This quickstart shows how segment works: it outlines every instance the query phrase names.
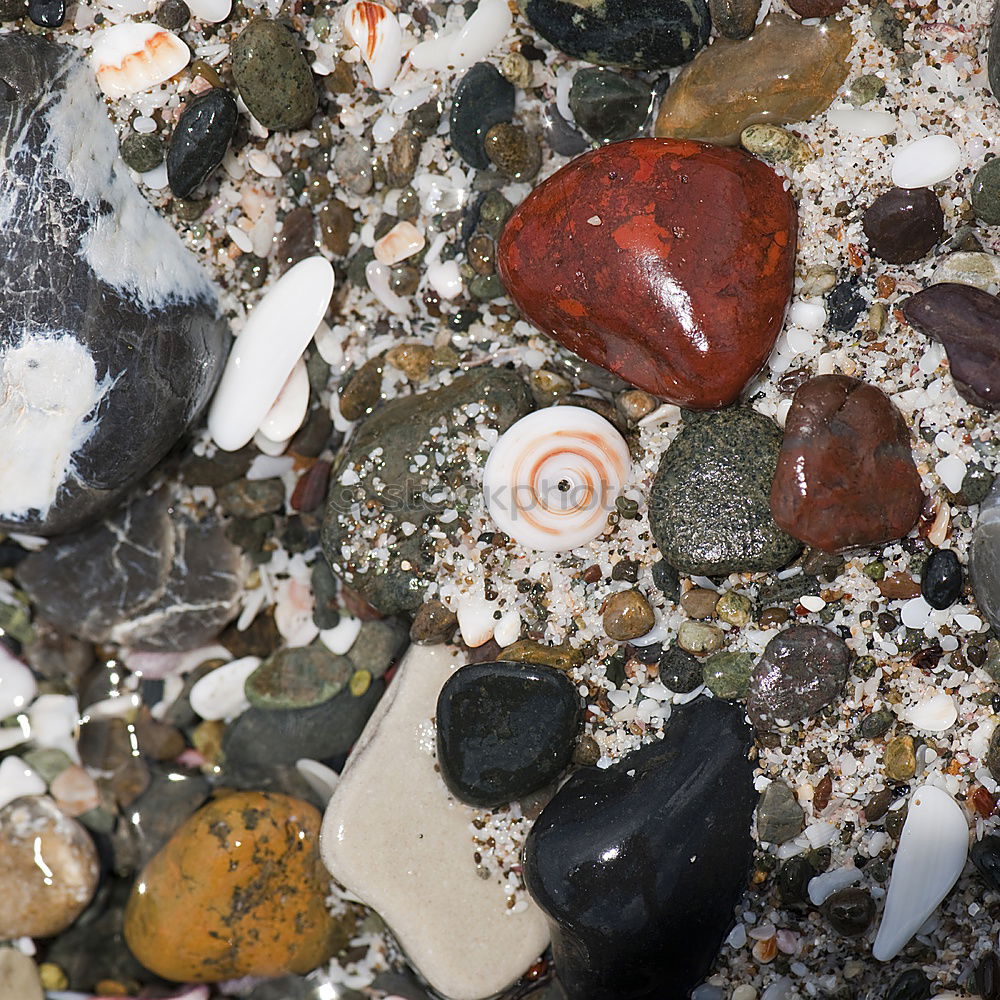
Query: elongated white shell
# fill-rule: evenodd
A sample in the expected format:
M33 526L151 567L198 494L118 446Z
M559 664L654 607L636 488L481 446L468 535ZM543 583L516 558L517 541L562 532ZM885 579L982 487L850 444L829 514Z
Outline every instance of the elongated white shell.
M316 255L300 262L283 275L256 306L233 346L209 413L208 425L210 433L220 448L229 451L238 450L250 441L274 404L294 367L315 333L326 311L334 286L334 272L326 258Z
M500 529L526 546L545 551L566 551L593 540L605 529L609 512L613 510L630 468L630 456L624 439L607 420L582 407L558 406L534 412L516 422L502 435L488 458L484 472L484 492L488 510Z
M358 47L371 75L373 87L377 90L387 89L394 81L399 71L402 54L402 33L398 22L392 12L382 4L369 0L353 0L344 8L344 27L347 37Z
M928 187L948 179L959 169L962 163L962 150L953 138L946 135L930 135L895 148L892 165L892 182L900 188L913 188Z
M309 400L309 387L308 374L304 360L300 358L295 364L277 398L262 422L259 431L273 442L285 442L298 430L306 416Z
M442 70L467 68L486 57L503 38L512 24L512 15L506 0L480 0L479 6L460 31L422 42L410 52L410 62L418 69Z
M189 62L190 52L185 43L171 32L151 22L139 23L122 23L101 31L96 37L92 55L92 62L100 88L108 97L117 98L147 90L164 82L182 70Z
M873 956L880 961L889 961L897 955L950 891L964 868L968 852L969 831L965 816L961 808L949 794L933 785L923 785L913 792L893 867L883 916L873 948Z

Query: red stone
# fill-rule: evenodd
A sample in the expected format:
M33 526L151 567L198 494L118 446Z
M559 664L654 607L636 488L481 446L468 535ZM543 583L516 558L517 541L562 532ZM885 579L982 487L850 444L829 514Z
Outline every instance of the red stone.
M923 505L920 478L911 455L909 431L902 417L887 396L876 387L846 376L828 375L811 378L797 390L788 413L771 495L772 514L779 526L794 537L825 552L881 543L904 537L917 522Z
M498 268L508 292L527 318L559 343L635 385L684 407L706 409L729 405L764 364L779 332L792 289L797 218L794 202L781 179L765 163L741 151L686 140L642 138L605 146L578 157L538 186L509 219L498 248Z

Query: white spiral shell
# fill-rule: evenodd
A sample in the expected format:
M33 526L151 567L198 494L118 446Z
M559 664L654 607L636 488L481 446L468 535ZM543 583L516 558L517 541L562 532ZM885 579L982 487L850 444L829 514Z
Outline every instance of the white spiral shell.
M534 412L513 424L500 438L488 458L484 472L484 494L489 512L499 528L525 546L544 551L565 551L587 543L602 533L632 464L625 440L609 422L588 409L570 406L557 406Z

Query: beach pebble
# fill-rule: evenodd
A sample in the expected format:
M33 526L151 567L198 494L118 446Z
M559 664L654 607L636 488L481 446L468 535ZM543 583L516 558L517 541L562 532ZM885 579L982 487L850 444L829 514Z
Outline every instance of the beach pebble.
M515 89L493 65L483 62L472 66L459 82L455 89L449 119L449 142L453 150L469 165L482 170L490 165L483 143L486 132L495 124L512 120L515 103Z
M438 761L444 781L460 801L489 809L524 797L555 780L570 761L583 714L578 692L565 675L549 667L500 662L470 664L453 674L440 691L436 709Z
M886 112L853 108L832 108L827 115L827 122L842 133L864 139L876 138L895 133L899 123L895 116Z
M993 158L985 163L977 172L972 185L971 200L973 211L979 220L989 225L995 225L1000 223L1000 160Z
M12 947L2 947L0 951L0 995L15 1000L44 1000L44 993L36 964L29 956Z
M190 59L189 48L176 35L152 22L126 22L101 30L95 35L91 59L100 89L110 98L118 98L148 90L163 83L186 67Z
M232 8L232 0L189 0L186 6L191 15L203 21L210 23L221 23L228 18ZM161 4L157 16L165 5ZM184 24L178 24L178 28L184 27Z
M650 102L650 89L644 84L602 68L582 68L575 73L569 95L569 104L576 124L597 141L619 141L636 134L644 123Z
M25 711L34 699L37 692L37 684L31 670L23 663L11 654L5 646L0 646L0 719Z
M424 743L441 689L464 661L455 649L440 645L411 647L393 681L387 701L373 719L344 770L324 816L321 848L324 861L336 879L378 912L391 928L411 961L437 992L473 1000L499 993L520 976L547 946L548 936L541 912L532 904L513 913L508 909L502 881L480 878L470 859L470 823L477 811L452 799L436 769L432 748Z
M758 835L762 842L779 845L794 837L803 830L805 823L805 815L793 791L783 781L772 781L765 789L756 808L756 815Z
M934 609L946 609L957 601L961 595L963 583L963 573L961 564L955 552L949 549L933 549L925 563L921 575L921 593L925 601Z
M16 798L0 808L0 883L4 904L0 917L0 938L51 937L68 927L90 902L98 883L99 870L97 853L89 833L78 823L67 816L46 796L39 794Z
M228 451L236 451L248 443L274 405L288 378L321 323L333 291L334 273L329 261L318 255L299 262L277 281L253 310L243 330L234 344L221 381L209 411L209 429L218 446Z
M196 682L189 692L190 707L203 719L212 720L233 719L247 709L250 703L244 692L244 686L247 679L260 665L260 658L253 656L246 656L217 667Z
M939 200L931 190L924 188L909 190L896 187L878 197L864 212L863 227L872 253L877 257L890 263L909 263L923 258L943 236L944 216Z
M931 135L897 147L893 153L891 173L893 183L899 188L910 189L929 187L949 179L960 168L962 161L962 149L955 140L945 135Z
M172 194L180 198L187 198L209 177L222 161L234 133L238 117L237 103L229 92L221 88L213 88L187 103L172 134L166 157L168 180Z

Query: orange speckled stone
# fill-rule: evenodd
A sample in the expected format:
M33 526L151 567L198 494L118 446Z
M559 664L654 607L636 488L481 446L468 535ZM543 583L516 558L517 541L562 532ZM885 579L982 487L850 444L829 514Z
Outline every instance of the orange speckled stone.
M210 802L185 821L159 853L152 858L138 878L126 907L124 933L129 947L142 964L165 979L186 982L212 982L250 975L270 976L311 971L343 946L352 932L351 922L332 918L323 901L329 890L329 876L318 855L319 812L310 804L282 794L241 791Z
M509 294L528 319L562 345L645 390L686 408L707 409L731 404L766 361L779 332L792 290L797 219L796 207L781 178L763 162L741 151L686 140L645 138L607 145L578 157L538 186L512 215L499 242L498 268Z

